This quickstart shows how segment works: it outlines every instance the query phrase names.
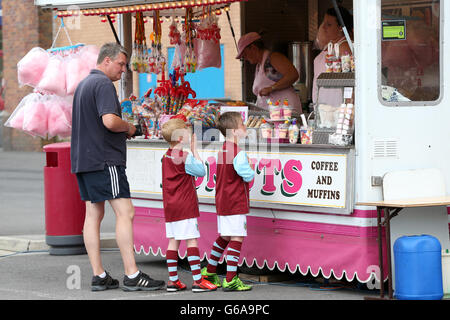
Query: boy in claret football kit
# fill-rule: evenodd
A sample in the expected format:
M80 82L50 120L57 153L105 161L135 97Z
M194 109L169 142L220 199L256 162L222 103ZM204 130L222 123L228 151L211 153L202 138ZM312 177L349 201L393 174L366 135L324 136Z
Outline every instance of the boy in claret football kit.
M188 260L191 268L193 279L192 292L214 291L218 288L201 276L200 257L197 240L200 236L197 220L199 216L198 200L196 190L194 177L200 177L206 174L203 163L196 149L196 137L192 134L191 143L191 153L183 151L183 147L190 142L191 130L182 119L173 118L162 125L162 135L170 146L162 159L162 180L163 202L166 225L166 236L169 240L166 256L169 275L169 280L167 286L167 291L178 291L186 289L186 285L179 280L177 271L178 253L179 245L182 240L186 241Z
M243 240L247 234L246 216L249 212L249 183L254 177L254 170L245 151L241 150L238 146L238 142L247 135L246 127L239 112L226 112L219 117L217 126L226 139L221 150L218 155L217 168L216 193L215 198L219 236L213 244L207 267L202 269L202 275L212 283L219 287L223 286L223 291L244 291L251 290L251 286L245 284L237 277L237 267ZM226 279L221 284L216 272L217 264L228 246L226 257L227 265Z

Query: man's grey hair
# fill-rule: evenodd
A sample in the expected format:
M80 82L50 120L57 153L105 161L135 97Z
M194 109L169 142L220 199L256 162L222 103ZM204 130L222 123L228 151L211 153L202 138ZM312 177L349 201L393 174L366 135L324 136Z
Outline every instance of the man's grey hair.
M123 46L115 42L110 42L112 43L107 43L103 45L100 49L99 56L98 54L97 64L101 64L106 57L108 57L112 60L115 60L119 54L119 53L123 53L126 57L128 57L128 53L127 52Z

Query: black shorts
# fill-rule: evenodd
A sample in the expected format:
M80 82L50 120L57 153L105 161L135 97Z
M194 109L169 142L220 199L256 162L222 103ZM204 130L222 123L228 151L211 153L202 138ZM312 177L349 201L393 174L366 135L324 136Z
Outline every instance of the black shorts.
M120 198L130 198L130 192L129 185L125 171L125 166L108 166L106 165L104 170L89 172L76 173L80 193L82 201L90 201L94 203Z

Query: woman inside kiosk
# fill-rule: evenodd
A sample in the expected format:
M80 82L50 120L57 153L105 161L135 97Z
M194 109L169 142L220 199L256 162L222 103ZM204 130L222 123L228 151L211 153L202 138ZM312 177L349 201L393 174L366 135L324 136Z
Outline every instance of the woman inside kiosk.
M337 44L339 48L339 57L351 53L350 47L343 32L343 27L337 18L337 14L334 8L331 8L327 10L323 20L319 28L316 40L316 45L321 51L314 61L314 72L312 98L314 103L323 102L333 106L339 106L342 102L342 90L338 89L325 89L321 90L320 100L318 96L317 79L320 74L326 71L326 56L328 52L328 45L331 41L333 47ZM338 6L344 23L347 30L352 31L353 29L353 17L345 7Z

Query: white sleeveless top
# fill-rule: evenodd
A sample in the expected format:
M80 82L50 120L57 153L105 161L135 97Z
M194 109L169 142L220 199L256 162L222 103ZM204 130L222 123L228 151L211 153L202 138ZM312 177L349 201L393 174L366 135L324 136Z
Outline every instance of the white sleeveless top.
M268 109L267 98L274 102L278 100L282 103L284 99L288 99L289 103L297 112L302 113L302 107L300 99L298 95L292 86L284 89L274 91L267 96L260 96L259 94L260 90L266 87L269 87L276 83L276 82L268 78L266 74L265 75L264 65L271 52L266 49L263 56L262 62L256 66L255 76L253 86L253 93L257 96L257 100L256 104L260 107L264 109Z

